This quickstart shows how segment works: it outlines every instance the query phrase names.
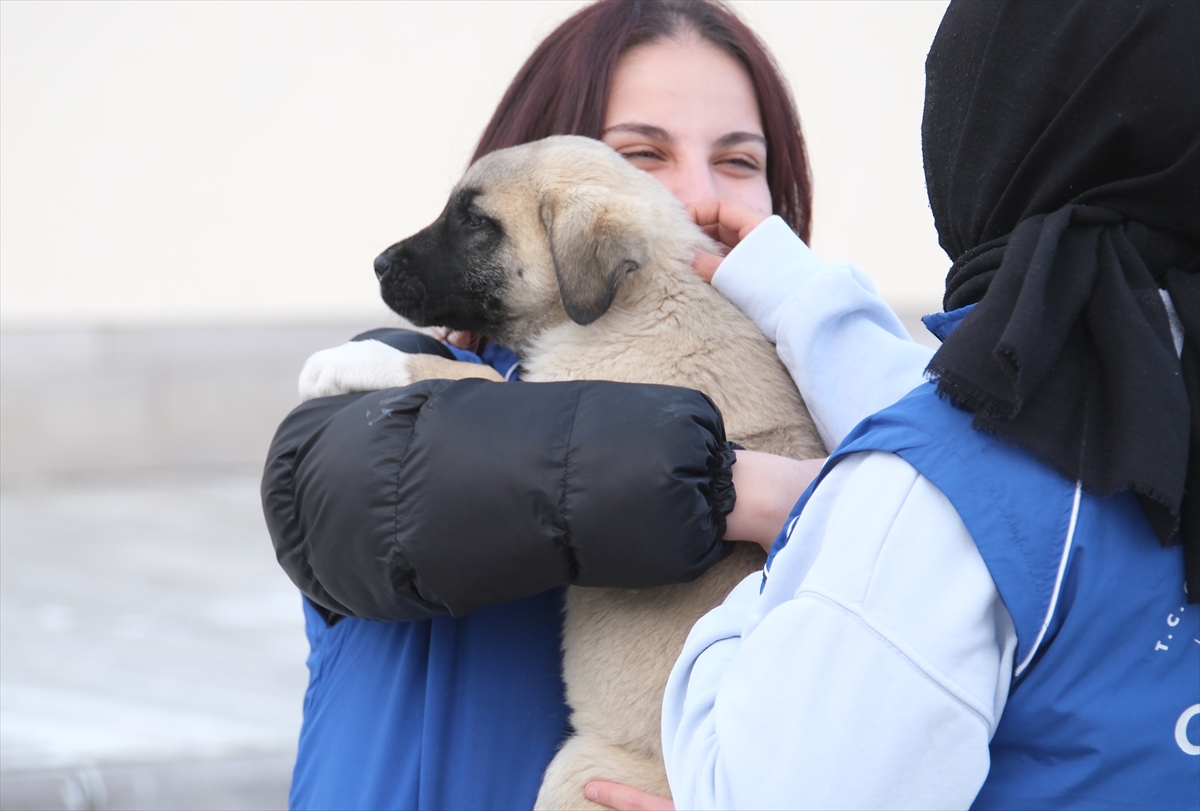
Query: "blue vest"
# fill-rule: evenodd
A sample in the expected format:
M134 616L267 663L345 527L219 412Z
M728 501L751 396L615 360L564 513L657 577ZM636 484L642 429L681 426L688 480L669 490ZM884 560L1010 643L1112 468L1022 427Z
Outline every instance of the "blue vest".
M1097 499L1011 445L971 427L972 417L937 398L934 384L922 385L892 407L864 420L835 451L818 481L846 455L879 450L899 455L947 496L972 536L1014 622L1018 641L1013 678L1006 707L990 745L991 770L972 808L1041 809L1074 808L1200 808L1200 605L1186 605L1181 547L1162 548L1130 493ZM816 486L815 482L792 513L797 516ZM786 532L777 541L772 557L786 544Z
M423 622L389 623L347 618L330 627L305 600L310 678L289 802L292 809L531 809L545 770L567 732L568 713L561 676L561 636L562 588L521 600L487 607L461 618L442 617ZM494 344L484 351L484 360L515 380L515 355ZM481 362L475 355L451 348L460 360Z
M545 770L566 734L568 713L561 676L560 640L562 589L521 600L485 608L458 619L444 617L422 622L386 623L347 618L329 628L305 600L306 623L311 647L309 659L310 678L289 802L292 809L531 809Z

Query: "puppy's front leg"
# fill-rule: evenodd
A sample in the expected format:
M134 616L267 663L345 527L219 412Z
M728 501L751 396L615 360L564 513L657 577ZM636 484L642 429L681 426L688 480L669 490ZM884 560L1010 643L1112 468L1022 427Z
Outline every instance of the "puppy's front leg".
M456 380L470 378L484 379L496 382L503 382L504 378L495 369L485 364L457 361L430 354L408 354L406 361L410 382L431 379L441 379Z
M353 392L378 390L405 386L420 380L480 378L498 382L504 380L494 369L485 365L451 360L434 355L406 353L374 339L351 342L315 353L308 359L300 375L299 386L301 401Z

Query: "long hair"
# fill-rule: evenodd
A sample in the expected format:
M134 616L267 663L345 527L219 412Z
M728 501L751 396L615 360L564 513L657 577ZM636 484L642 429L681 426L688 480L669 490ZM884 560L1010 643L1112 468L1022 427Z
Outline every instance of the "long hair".
M774 211L804 240L809 241L811 226L811 184L806 150L793 99L773 59L752 30L718 0L599 0L566 20L542 42L518 72L481 137L471 162L493 151L559 134L573 134L599 139L602 135L612 80L619 59L627 50L690 30L733 57L747 70L755 90L767 147L766 177Z

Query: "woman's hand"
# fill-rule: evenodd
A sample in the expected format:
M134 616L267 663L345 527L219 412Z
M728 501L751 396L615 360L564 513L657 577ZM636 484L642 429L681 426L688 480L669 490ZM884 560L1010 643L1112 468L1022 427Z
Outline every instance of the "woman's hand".
M758 543L768 552L795 504L823 467L826 459L797 460L765 453L743 450L737 450L737 462L732 467L733 482L736 495L735 507L726 518L725 539Z
M607 781L592 781L585 786L585 797L593 802L618 811L674 811L675 807L672 800L645 792L623 784Z
M686 206L688 213L707 235L719 244L725 251L720 255L697 251L692 267L699 276L710 283L725 254L733 248L769 215L730 198L715 197Z

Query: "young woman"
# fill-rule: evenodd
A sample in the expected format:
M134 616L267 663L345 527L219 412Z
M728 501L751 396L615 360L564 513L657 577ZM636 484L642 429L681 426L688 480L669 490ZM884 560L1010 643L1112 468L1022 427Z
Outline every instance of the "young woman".
M1196 808L1200 795L1200 273L1200 6L1191 2L953 3L929 52L923 139L929 194L941 242L955 262L947 281L946 313L928 319L945 341L929 367L937 379L860 424L835 453L777 543L765 577L751 577L696 626L673 673L664 705L664 747L674 799L683 808ZM670 807L663 801L609 785L592 786L595 798L617 807Z
M312 400L288 417L274 441L263 482L264 508L281 563L305 593L311 677L291 798L292 807L515 808L531 806L543 771L567 730L558 660L562 584L638 586L689 580L721 556L723 537L769 544L814 470L788 459L730 451L711 406L695 391L602 383L474 386L433 381L390 392ZM560 132L601 138L665 184L715 236L742 243L727 257L698 257L697 270L759 320L800 386L827 444L833 448L860 418L891 403L917 384L930 352L912 343L865 278L851 268L825 266L803 245L809 226L808 172L799 125L786 87L755 36L722 6L707 2L605 0L579 12L548 37L518 74L482 138L477 155ZM646 517L637 532L619 534L566 522L576 499ZM567 457L587 484L563 490ZM571 445L563 436L611 436L612 442ZM588 543L606 545L602 555L589 555ZM412 340L374 332L384 342Z

